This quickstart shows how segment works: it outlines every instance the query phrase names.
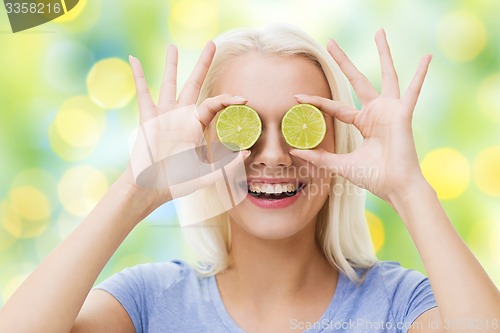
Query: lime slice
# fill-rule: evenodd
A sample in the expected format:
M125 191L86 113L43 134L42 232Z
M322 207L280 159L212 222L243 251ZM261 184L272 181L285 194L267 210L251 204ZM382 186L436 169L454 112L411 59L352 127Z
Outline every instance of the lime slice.
M297 104L285 113L281 123L281 130L287 144L298 149L310 149L314 148L320 144L324 138L326 131L326 123L322 112L315 106L308 104Z
M216 132L219 139L226 147L234 151L247 149L254 145L260 136L262 131L262 122L257 112L251 108L245 105L230 105L219 113L216 123Z

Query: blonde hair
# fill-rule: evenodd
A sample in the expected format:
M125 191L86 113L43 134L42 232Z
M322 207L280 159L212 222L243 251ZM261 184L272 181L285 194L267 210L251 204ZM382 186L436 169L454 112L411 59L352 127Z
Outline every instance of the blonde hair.
M317 215L316 239L328 261L353 282L361 282L360 278L354 268L369 268L377 261L364 214L365 200L365 193L341 176L333 176L331 182L330 195ZM328 82L333 99L354 106L348 83L340 69L323 47L301 30L295 27L280 24L268 26L261 29L238 29L225 33L215 40L217 51L202 88L198 103L211 96L220 68L232 58L251 52L273 55L293 55L302 56L315 62L321 67ZM224 213L220 215L200 223L195 227L183 228L186 237L198 260L195 267L199 274L206 276L214 275L228 267L228 254L231 244L231 235L228 214ZM334 119L335 153L347 153L353 151L362 142L362 136L354 126L346 124Z

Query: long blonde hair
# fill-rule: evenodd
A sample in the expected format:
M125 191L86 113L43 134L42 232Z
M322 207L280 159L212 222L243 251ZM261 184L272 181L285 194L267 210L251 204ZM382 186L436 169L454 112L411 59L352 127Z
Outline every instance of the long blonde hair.
M353 282L360 282L360 278L354 269L370 267L377 261L364 214L365 202L365 193L341 176L333 176L331 182L331 190L328 198L318 214L316 224L316 239L328 261ZM281 24L268 26L261 29L238 29L225 33L216 39L217 51L202 88L198 103L211 96L220 68L232 58L251 52L273 55L295 55L302 56L318 64L322 69L330 87L332 98L343 103L354 105L348 83L340 69L323 47L304 32L296 27ZM183 228L186 238L198 260L195 266L199 274L206 276L217 274L228 267L228 254L231 244L231 235L228 214L224 213L202 222L193 227ZM334 119L335 153L347 153L353 151L362 142L362 136L354 126L346 124Z

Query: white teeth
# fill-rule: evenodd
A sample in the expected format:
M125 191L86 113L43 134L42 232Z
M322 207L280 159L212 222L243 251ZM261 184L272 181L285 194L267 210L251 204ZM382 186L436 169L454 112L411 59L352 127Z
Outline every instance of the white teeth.
M251 192L255 193L276 194L280 194L284 192L293 192L297 190L297 186L294 184L269 184L263 183L265 184L249 184L248 187Z

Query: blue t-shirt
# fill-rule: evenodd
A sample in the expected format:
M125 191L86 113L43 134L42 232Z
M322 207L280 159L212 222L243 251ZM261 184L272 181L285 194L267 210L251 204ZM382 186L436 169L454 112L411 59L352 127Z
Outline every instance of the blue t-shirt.
M136 332L161 333L171 332L210 333L244 332L232 319L223 304L215 277L200 277L190 265L183 261L141 264L115 274L94 288L107 291L117 299L128 313L135 327ZM353 284L344 273L340 273L335 293L328 307L317 322L300 322L291 318L290 328L302 332L406 332L416 318L429 309L437 306L427 277L419 272L403 268L397 262L379 261L366 274L364 282L360 285ZM364 272L358 268L358 273Z

